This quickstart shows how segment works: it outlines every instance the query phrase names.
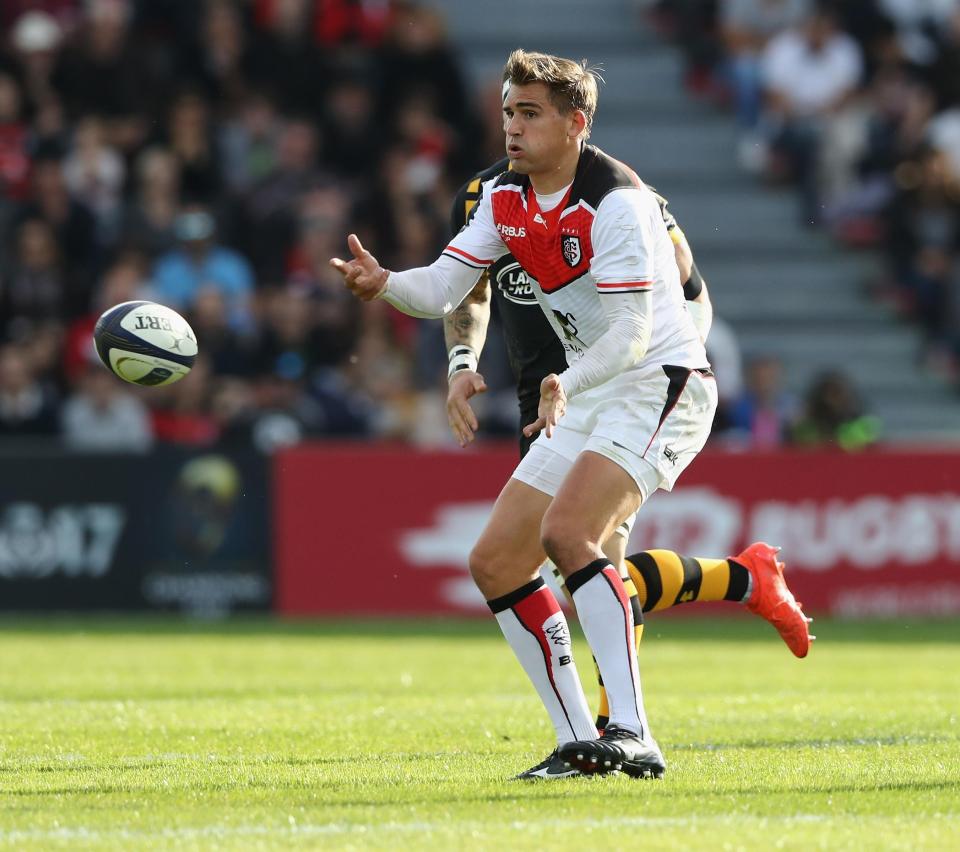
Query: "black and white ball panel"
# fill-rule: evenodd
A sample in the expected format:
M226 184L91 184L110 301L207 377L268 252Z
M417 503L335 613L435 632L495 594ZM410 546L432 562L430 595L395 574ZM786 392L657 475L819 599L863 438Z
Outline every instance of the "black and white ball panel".
M190 371L198 351L195 334L184 318L170 308L148 301L134 301L120 304L106 311L97 322L94 332L95 343L99 357L112 372L125 381L150 386L170 384L177 381Z

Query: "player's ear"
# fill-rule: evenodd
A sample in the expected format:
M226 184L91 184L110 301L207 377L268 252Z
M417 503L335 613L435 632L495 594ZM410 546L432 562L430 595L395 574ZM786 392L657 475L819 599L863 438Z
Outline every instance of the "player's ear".
M585 113L581 110L575 109L570 112L568 128L568 135L572 138L579 138L583 133L587 126L587 121Z

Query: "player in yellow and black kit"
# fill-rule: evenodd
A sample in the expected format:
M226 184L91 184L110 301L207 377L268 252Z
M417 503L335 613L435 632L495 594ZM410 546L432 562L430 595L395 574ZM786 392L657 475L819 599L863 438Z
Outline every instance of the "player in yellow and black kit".
M533 439L523 436L522 428L536 420L542 378L549 374L562 372L568 366L562 345L540 308L533 280L510 253L495 262L466 299L443 320L449 355L449 391L447 407L451 430L463 447L473 440L478 424L468 400L487 388L476 366L485 340L492 299L497 302L510 366L516 380L520 415L520 455L525 455ZM625 557L626 532L621 528L604 549L613 563L620 565L627 591L631 596L638 646L643 631L643 613L695 601L738 601L773 624L795 656L804 657L809 649L808 621L783 580L781 563L776 560L777 549L759 541L736 556L724 559L694 558L663 550L652 550ZM686 301L703 339L709 330L711 311L708 293L682 230L668 210L666 199L658 195L665 225L673 241ZM459 190L453 205L451 223L454 234L469 220L486 183L509 168L506 158L476 175ZM558 778L577 773L559 762L555 753L539 764L517 778ZM601 680L597 725L601 730L607 723L607 701Z

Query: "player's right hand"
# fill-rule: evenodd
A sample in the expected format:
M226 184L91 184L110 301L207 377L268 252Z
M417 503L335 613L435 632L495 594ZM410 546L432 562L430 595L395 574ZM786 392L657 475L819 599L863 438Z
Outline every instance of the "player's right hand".
M330 265L343 275L348 289L363 301L371 301L380 296L386 287L389 271L381 267L374 256L363 247L358 237L351 233L348 238L348 246L354 256L354 260L346 261L336 258L330 259Z
M468 401L472 397L487 390L484 379L479 373L469 370L458 370L450 379L447 402L448 421L452 432L461 447L465 447L473 440L478 429L478 421Z
M524 435L531 437L541 430L544 430L548 439L552 437L553 431L566 411L567 399L560 377L556 374L549 374L541 381L541 395L538 407L538 416L537 420L523 428Z

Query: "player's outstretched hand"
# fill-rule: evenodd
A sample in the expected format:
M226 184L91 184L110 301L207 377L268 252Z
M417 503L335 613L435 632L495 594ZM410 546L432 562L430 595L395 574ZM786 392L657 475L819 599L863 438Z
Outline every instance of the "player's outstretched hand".
M345 261L335 257L330 260L330 265L341 273L344 277L347 288L362 301L371 301L377 298L385 289L389 272L381 267L375 257L364 248L355 233L348 236L348 246L354 256L353 260Z
M461 447L465 447L474 439L478 426L478 421L468 401L472 397L487 390L483 377L479 373L464 369L454 373L450 380L447 401L447 409L448 421L452 432Z
M567 401L565 392L557 374L550 374L541 381L541 394L538 409L538 419L523 429L524 434L529 438L544 428L547 438L552 437L553 430L560 418L564 415Z

